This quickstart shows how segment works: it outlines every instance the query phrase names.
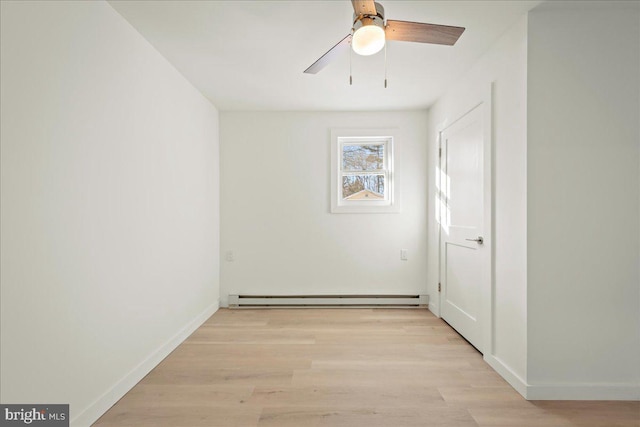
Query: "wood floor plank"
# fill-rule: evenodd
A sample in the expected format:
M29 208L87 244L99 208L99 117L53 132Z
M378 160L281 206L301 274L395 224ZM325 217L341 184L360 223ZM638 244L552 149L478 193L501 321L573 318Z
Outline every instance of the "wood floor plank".
M236 330L228 330L224 328L217 328L208 327L204 328L200 328L187 339L187 343L202 342L209 344L219 343L220 344L315 344L315 339L314 334L287 329L282 330L252 330L240 332Z
M335 408L360 408L364 407L381 408L391 408L446 407L446 403L437 389L433 387L391 387L385 384L381 386L316 386L260 387L256 387L247 402L251 404L267 407L304 407Z
M204 365L209 364L213 365L218 369L250 369L255 367L255 356L247 357L234 357L219 355L212 357L208 357L196 354L189 354L174 358L169 362L163 362L158 366L162 368L169 366L174 369L188 370L195 365ZM311 357L306 358L298 357L275 357L268 355L264 355L261 359L260 368L271 371L284 370L294 370L307 369L311 368L312 362Z
M358 309L263 309L219 310L93 425L103 427L235 427L361 427L410 427L414 426L485 427L640 427L640 402L531 402L524 399L484 362L482 355L445 323L425 309L362 308Z
M391 358L385 360L314 360L311 367L314 369L346 369L368 373L380 369L384 369L403 368L419 370L432 369L446 369L459 370L472 369L469 361L462 359L408 360L398 360Z
M640 401L533 401L532 404L538 412L542 410L546 413L561 417L576 425L587 427L640 427Z
M252 385L199 385L153 384L141 383L132 389L117 405L122 408L137 408L141 409L159 407L224 406L242 404L248 401L253 394L256 387Z
M526 408L531 406L519 393L509 386L497 387L474 387L470 386L458 387L453 387L446 385L437 388L447 403L462 405L466 407L489 406L500 408L505 404L511 405L514 402L526 404Z
M281 407L283 408L265 408L259 420L258 427L391 427L423 427L427 426L434 427L479 427L466 409L449 407L441 408L418 409L396 408L364 408L354 409Z
M449 344L453 341L455 342L458 338L447 335L411 335L404 332L381 333L377 332L365 334L358 334L348 335L341 332L337 333L323 332L316 333L316 341L318 345L331 344L342 344L351 345L366 344L374 342L383 345L390 345L407 344L411 345L420 344Z
M158 427L162 426L173 427L249 427L256 426L260 417L261 409L253 407L209 406L167 407L156 407L140 409L134 409L123 408L116 405L93 425L97 427L113 426L124 427Z
M367 386L371 387L380 384L387 384L393 387L400 386L414 386L435 387L447 385L453 385L464 386L469 384L457 370L439 370L431 372L417 371L410 368L404 369L372 370L368 373L346 369L324 369L296 370L293 375L292 384L299 386L321 385L326 386Z
M511 427L515 426L530 427L567 427L574 426L570 420L529 407L521 407L519 404L512 408L507 405L499 407L499 411L495 406L474 407L469 409L469 411L480 427Z
M208 384L213 385L218 384L253 385L264 385L277 386L290 384L294 371L287 369L268 369L259 367L247 368L218 368L214 366L191 366L188 370L181 366L168 366L153 370L144 380L146 384L170 384L187 385Z

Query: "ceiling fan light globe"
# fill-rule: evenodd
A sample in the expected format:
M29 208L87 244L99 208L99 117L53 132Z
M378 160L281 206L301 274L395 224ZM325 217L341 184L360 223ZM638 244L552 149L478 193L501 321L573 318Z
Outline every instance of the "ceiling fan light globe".
M365 56L372 55L380 51L385 46L385 33L384 29L376 25L367 25L359 28L354 32L352 42L352 47L355 53Z

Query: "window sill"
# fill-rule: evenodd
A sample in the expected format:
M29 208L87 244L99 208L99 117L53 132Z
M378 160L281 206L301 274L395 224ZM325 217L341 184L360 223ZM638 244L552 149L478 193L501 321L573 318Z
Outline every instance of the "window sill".
M334 214L391 214L400 213L400 208L398 205L382 206L364 206L360 205L356 206L339 206L335 205L331 207L331 213Z

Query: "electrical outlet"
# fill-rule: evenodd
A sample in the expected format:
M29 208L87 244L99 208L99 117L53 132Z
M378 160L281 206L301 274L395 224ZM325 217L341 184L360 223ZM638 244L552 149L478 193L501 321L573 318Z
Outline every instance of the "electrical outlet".
M225 253L225 257L226 261L231 262L235 261L234 260L234 255L233 251L228 251Z
M408 260L408 251L406 249L402 249L400 252L400 259L404 261Z

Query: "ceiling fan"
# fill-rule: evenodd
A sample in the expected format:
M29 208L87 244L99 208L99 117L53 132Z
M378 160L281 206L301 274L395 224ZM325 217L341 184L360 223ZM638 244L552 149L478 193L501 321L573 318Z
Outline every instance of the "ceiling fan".
M309 74L316 74L330 63L337 56L351 46L355 53L366 56L375 54L384 48L387 40L406 41L453 46L466 28L460 27L393 20L385 20L384 8L378 3L371 0L351 0L354 9L352 33L347 35L303 72Z

